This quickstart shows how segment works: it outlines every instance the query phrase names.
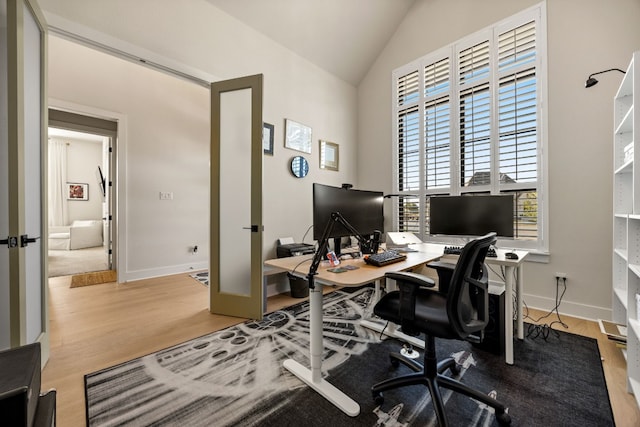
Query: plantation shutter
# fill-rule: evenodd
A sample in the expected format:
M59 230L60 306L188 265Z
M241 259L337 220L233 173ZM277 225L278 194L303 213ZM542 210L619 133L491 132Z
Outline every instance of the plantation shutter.
M459 166L460 180L458 184L462 187L468 186L489 185L491 168L491 121L490 64L489 41L487 40L461 51L458 55L459 70L458 75L458 84L460 89L459 102L459 141L460 145Z
M498 47L499 96L498 100L499 124L499 167L501 178L501 183L510 183L514 181L520 183L537 181L537 117L536 74L535 65L536 55L535 22L530 22L517 28L499 35Z
M395 166L397 174L394 188L398 193L394 219L398 230L415 232L425 239L429 233L429 200L434 195L467 195L508 194L514 197L514 230L516 247L539 248L546 247L539 206L544 199L541 194L543 147L541 128L543 96L547 94L541 58L545 56L545 7L534 7L399 68L393 72L396 151Z
M450 135L451 119L451 105L450 62L449 57L425 66L424 76L425 98L424 120L426 159L426 189L443 191L450 189L451 159Z

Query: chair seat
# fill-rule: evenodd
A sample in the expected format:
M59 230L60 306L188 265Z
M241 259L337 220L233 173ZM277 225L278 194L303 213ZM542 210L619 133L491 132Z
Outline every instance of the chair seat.
M429 289L418 289L416 295L415 318L411 322L413 327L423 331L429 331L429 334L439 338L460 339L457 333L451 328L446 306L447 302L446 295L440 293ZM402 319L400 313L400 295L399 291L393 291L383 296L374 308L374 312L377 316L397 324L402 324Z
M467 396L494 409L496 419L500 425L508 425L512 422L506 406L485 393L474 389L443 373L449 369L454 375L460 371L452 357L437 361L436 338L463 340L478 342L482 337L482 333L488 322L488 272L484 263L487 251L496 241L496 233L490 233L485 236L471 241L465 245L456 264L440 265L436 267L440 283L440 290L433 289L434 281L418 274L402 272L387 272L384 277L395 281L399 290L391 292L382 297L374 307L374 313L381 318L400 325L404 333L417 336L421 333L425 334L424 361L422 365L407 359L399 353L391 353L392 364L402 363L410 367L415 373L387 379L372 386L371 390L374 401L380 406L383 402L382 392L402 387L422 384L427 387L439 426L444 427L448 426L443 397L440 389L444 388Z

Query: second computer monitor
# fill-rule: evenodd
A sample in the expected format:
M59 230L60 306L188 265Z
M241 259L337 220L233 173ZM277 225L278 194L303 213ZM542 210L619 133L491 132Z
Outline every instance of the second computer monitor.
M466 196L435 196L430 198L429 212L430 222L429 234L436 235L481 236L491 232L496 232L499 237L514 237L514 199L512 195L468 195Z

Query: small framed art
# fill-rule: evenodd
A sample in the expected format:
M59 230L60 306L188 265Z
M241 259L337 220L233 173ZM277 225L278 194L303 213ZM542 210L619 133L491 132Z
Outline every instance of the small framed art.
M74 200L85 201L89 200L88 184L84 183L67 183L67 200Z
M273 155L274 151L274 125L267 123L263 123L263 133L262 137L263 145L263 150L264 154Z
M294 121L289 119L285 119L285 147L291 149L311 154L312 136L312 128L303 124Z
M339 169L339 148L338 144L332 142L320 140L320 168L322 169L338 171Z

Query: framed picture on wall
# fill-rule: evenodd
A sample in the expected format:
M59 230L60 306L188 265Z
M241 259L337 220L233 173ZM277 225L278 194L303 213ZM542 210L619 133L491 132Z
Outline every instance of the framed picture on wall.
M320 168L323 169L338 171L339 169L339 148L338 144L332 142L320 140Z
M263 150L264 154L273 155L274 153L274 125L265 122L263 125L263 134L262 138L263 144Z
M307 153L311 153L312 135L312 128L303 124L294 121L289 119L285 119L285 147L291 149Z
M73 200L88 201L89 197L88 184L84 183L67 183L67 200Z

